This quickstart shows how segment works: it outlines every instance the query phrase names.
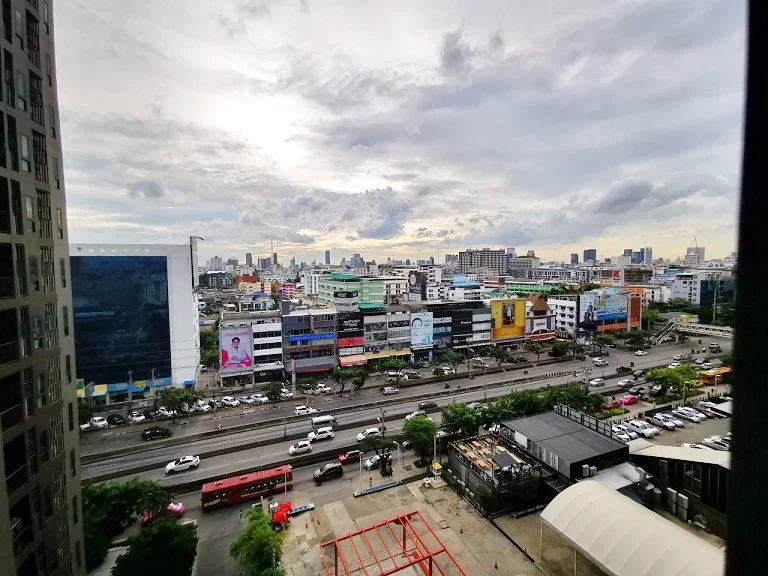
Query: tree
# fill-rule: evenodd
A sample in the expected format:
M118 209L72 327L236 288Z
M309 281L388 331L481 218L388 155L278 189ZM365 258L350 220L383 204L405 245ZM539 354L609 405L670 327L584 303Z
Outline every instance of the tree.
M564 357L568 355L571 348L567 343L563 342L558 342L552 346L552 357Z
M600 334L595 337L595 343L601 346L606 346L613 345L616 339L613 335L609 334Z
M128 539L128 551L117 558L115 566L112 571L112 576L130 576L148 571L166 576L189 576L195 559L198 539L196 525L179 525L175 519L166 517L157 520L145 527L135 536Z
M279 308L282 297L280 293L278 292L273 292L270 296L273 301L273 305L272 308L275 309Z
M442 426L449 435L466 437L476 435L479 421L479 416L477 412L464 404L456 403L452 403L442 409Z
M356 391L358 391L364 386L369 374L367 370L363 368L357 368L352 379L352 383Z
M403 435L412 445L415 452L420 457L420 463L423 463L425 457L430 455L432 451L434 439L437 429L436 425L430 418L424 417L414 417L407 421L403 427Z
M539 361L542 348L540 342L531 341L527 343L527 348L529 352L535 353L537 358L537 362Z
M450 365L456 370L457 366L464 362L464 357L456 351L452 350L447 350L441 354L440 359L441 361Z
M218 332L210 329L202 329L200 332L201 363L206 366L213 367L218 367L220 357L218 336Z
M588 283L584 285L583 285L581 290L583 294L584 293L602 288L602 286L598 284L594 283Z
M441 381L444 379L445 373L444 369L443 368L438 366L434 368L433 373L437 381Z
M387 358L379 364L386 371L394 371L398 372L408 367L407 363L397 358Z
M274 403L279 402L281 393L283 386L281 382L273 381L268 383L266 387L264 392L268 399Z
M494 359L497 363L500 369L503 363L508 361L509 357L509 353L507 349L503 347L499 346L492 346L489 350L490 357Z
M259 506L251 509L245 514L246 526L233 542L230 547L230 555L235 559L243 576L282 576L285 572L279 567L282 552L283 534L272 529L270 520Z
M181 388L173 386L169 386L160 390L159 397L161 403L168 409L173 411L172 421L175 423L176 414L180 412L186 407L187 411L189 406L203 398L203 394L201 392L187 388Z
M644 325L640 327L648 331L652 331L652 326L657 323L661 320L661 316L660 312L655 309L649 308L644 311L642 316Z
M332 377L340 386L339 393L340 397L344 391L346 386L346 382L351 380L358 375L358 369L351 367L334 367L332 371Z
M683 383L690 382L694 382L698 379L698 374L693 368L688 365L682 365L677 368L662 368L650 371L644 375L647 382L657 384L662 386L662 392L666 393L670 388L674 388L678 392L682 391Z

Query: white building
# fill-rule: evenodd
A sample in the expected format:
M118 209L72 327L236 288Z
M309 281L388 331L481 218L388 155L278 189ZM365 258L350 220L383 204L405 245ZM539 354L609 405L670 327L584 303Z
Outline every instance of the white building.
M262 377L272 375L280 375L283 369L282 332L281 312L276 310L260 310L236 312L232 313L224 312L220 324L220 328L251 326L253 337L253 357L254 375Z
M376 279L382 281L383 285L383 291L386 303L397 301L407 297L408 289L408 277L397 275L395 276L380 276Z
M473 282L456 282L446 287L445 299L452 301L475 301L483 299L483 293L480 284Z
M578 324L578 320L576 316L577 308L577 301L576 296L567 298L548 297L547 302L555 318L555 330L557 334L573 336L577 329Z

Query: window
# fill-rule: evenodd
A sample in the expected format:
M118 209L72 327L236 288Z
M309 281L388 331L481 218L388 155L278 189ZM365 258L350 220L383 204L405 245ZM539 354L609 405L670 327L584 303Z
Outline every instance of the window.
M0 233L11 234L12 230L11 200L8 185L8 181L5 177L0 177Z
M61 208L57 208L57 230L59 239L64 239L63 214Z
M50 194L48 191L37 189L37 200L38 216L40 235L43 238L52 238L51 206L50 201Z
M71 355L67 354L65 357L65 370L67 382L71 384L73 380L72 375L72 370Z
M33 292L40 292L40 280L39 273L38 260L36 256L30 255L28 258L28 269L29 281L31 288Z
M56 291L55 282L55 270L53 258L53 248L46 246L42 246L40 250L41 256L41 268L43 283L43 293L53 293Z
M47 78L48 85L52 87L52 62L51 58L50 53L46 53L45 60L45 67Z
M11 179L11 201L15 232L16 234L23 235L24 231L24 221L22 208L20 183Z
M7 168L7 153L6 148L5 125L5 116L0 111L0 167ZM2 101L2 90L0 90L0 101Z
M62 289L67 287L66 265L66 261L63 257L60 260L60 273L61 285Z
M31 166L29 152L29 144L28 137L24 134L20 134L21 150L21 169L26 172L31 172Z
M78 502L77 495L72 497L72 509L73 523L76 524L79 522L79 517ZM76 551L79 557L79 541L76 546Z
M50 131L52 138L56 139L57 135L56 124L56 117L55 108L49 104L49 117Z
M18 172L19 170L19 154L17 136L16 120L13 116L7 115L7 138L10 157L10 166L12 170Z
M29 12L27 12L26 17L27 17L26 28L28 58L36 67L40 68L40 55L39 32L39 21Z
M50 33L49 24L49 11L48 0L43 0L43 17L44 27L47 35Z
M69 313L68 306L63 306L62 308L63 330L64 336L69 336Z
M74 431L74 407L72 402L71 402L69 403L68 404L68 427L70 431Z
M29 97L31 109L31 119L38 124L45 127L45 115L43 97L42 82L41 78L31 72L29 74Z
M58 330L57 305L54 303L45 304L44 317L45 315L45 348L49 349L57 347L59 343Z
M22 14L19 10L15 10L14 27L14 36L15 34L14 43L22 50L24 50L24 19Z
M76 461L75 453L75 449L70 449L70 464L71 474L74 478L77 474Z
M13 298L16 294L14 272L14 255L13 245L9 243L2 243L0 246L0 298Z
M60 182L59 165L58 158L52 156L53 170L53 175L55 187L56 189L60 189ZM63 238L63 234L59 237Z
M49 179L48 171L47 148L46 135L34 131L32 132L33 142L33 153L36 179L42 182L48 183Z
M26 224L25 227L26 231L32 233L36 232L36 224L34 204L34 199L30 196L25 196L24 200L25 202L25 220Z
M26 258L24 245L18 244L15 247L15 255L16 281L18 293L19 296L28 296L27 273Z
M12 19L11 0L3 0L2 10L3 28L3 33L4 37L8 42L12 42L13 38L12 25Z
M19 357L22 358L31 354L32 348L30 325L30 316L28 307L21 307L19 310L19 345L20 343Z

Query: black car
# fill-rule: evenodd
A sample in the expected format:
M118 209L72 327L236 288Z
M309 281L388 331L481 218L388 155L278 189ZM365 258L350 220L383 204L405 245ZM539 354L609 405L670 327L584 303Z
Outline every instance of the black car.
M426 411L431 409L435 409L439 407L438 406L436 402L432 401L423 401L419 403L418 408L420 410Z
M318 470L316 470L313 474L314 481L318 483L335 478L341 477L343 474L343 465L339 462L333 462L322 465Z
M620 374L623 373L631 372L634 370L630 367L624 366L620 366L616 368L616 372Z
M141 435L142 439L147 440L155 439L160 438L166 438L170 437L172 433L171 429L158 426L154 426L143 431Z
M155 412L151 410L145 410L141 412L145 417L148 420L153 420L155 416Z
M115 426L123 425L127 422L126 418L118 414L111 414L106 417L108 424Z

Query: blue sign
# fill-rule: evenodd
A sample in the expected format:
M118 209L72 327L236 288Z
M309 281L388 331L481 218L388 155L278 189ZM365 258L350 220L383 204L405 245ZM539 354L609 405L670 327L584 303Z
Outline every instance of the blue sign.
M332 333L323 333L319 334L312 334L293 336L288 337L288 341L292 343L325 339L332 339L335 335Z

